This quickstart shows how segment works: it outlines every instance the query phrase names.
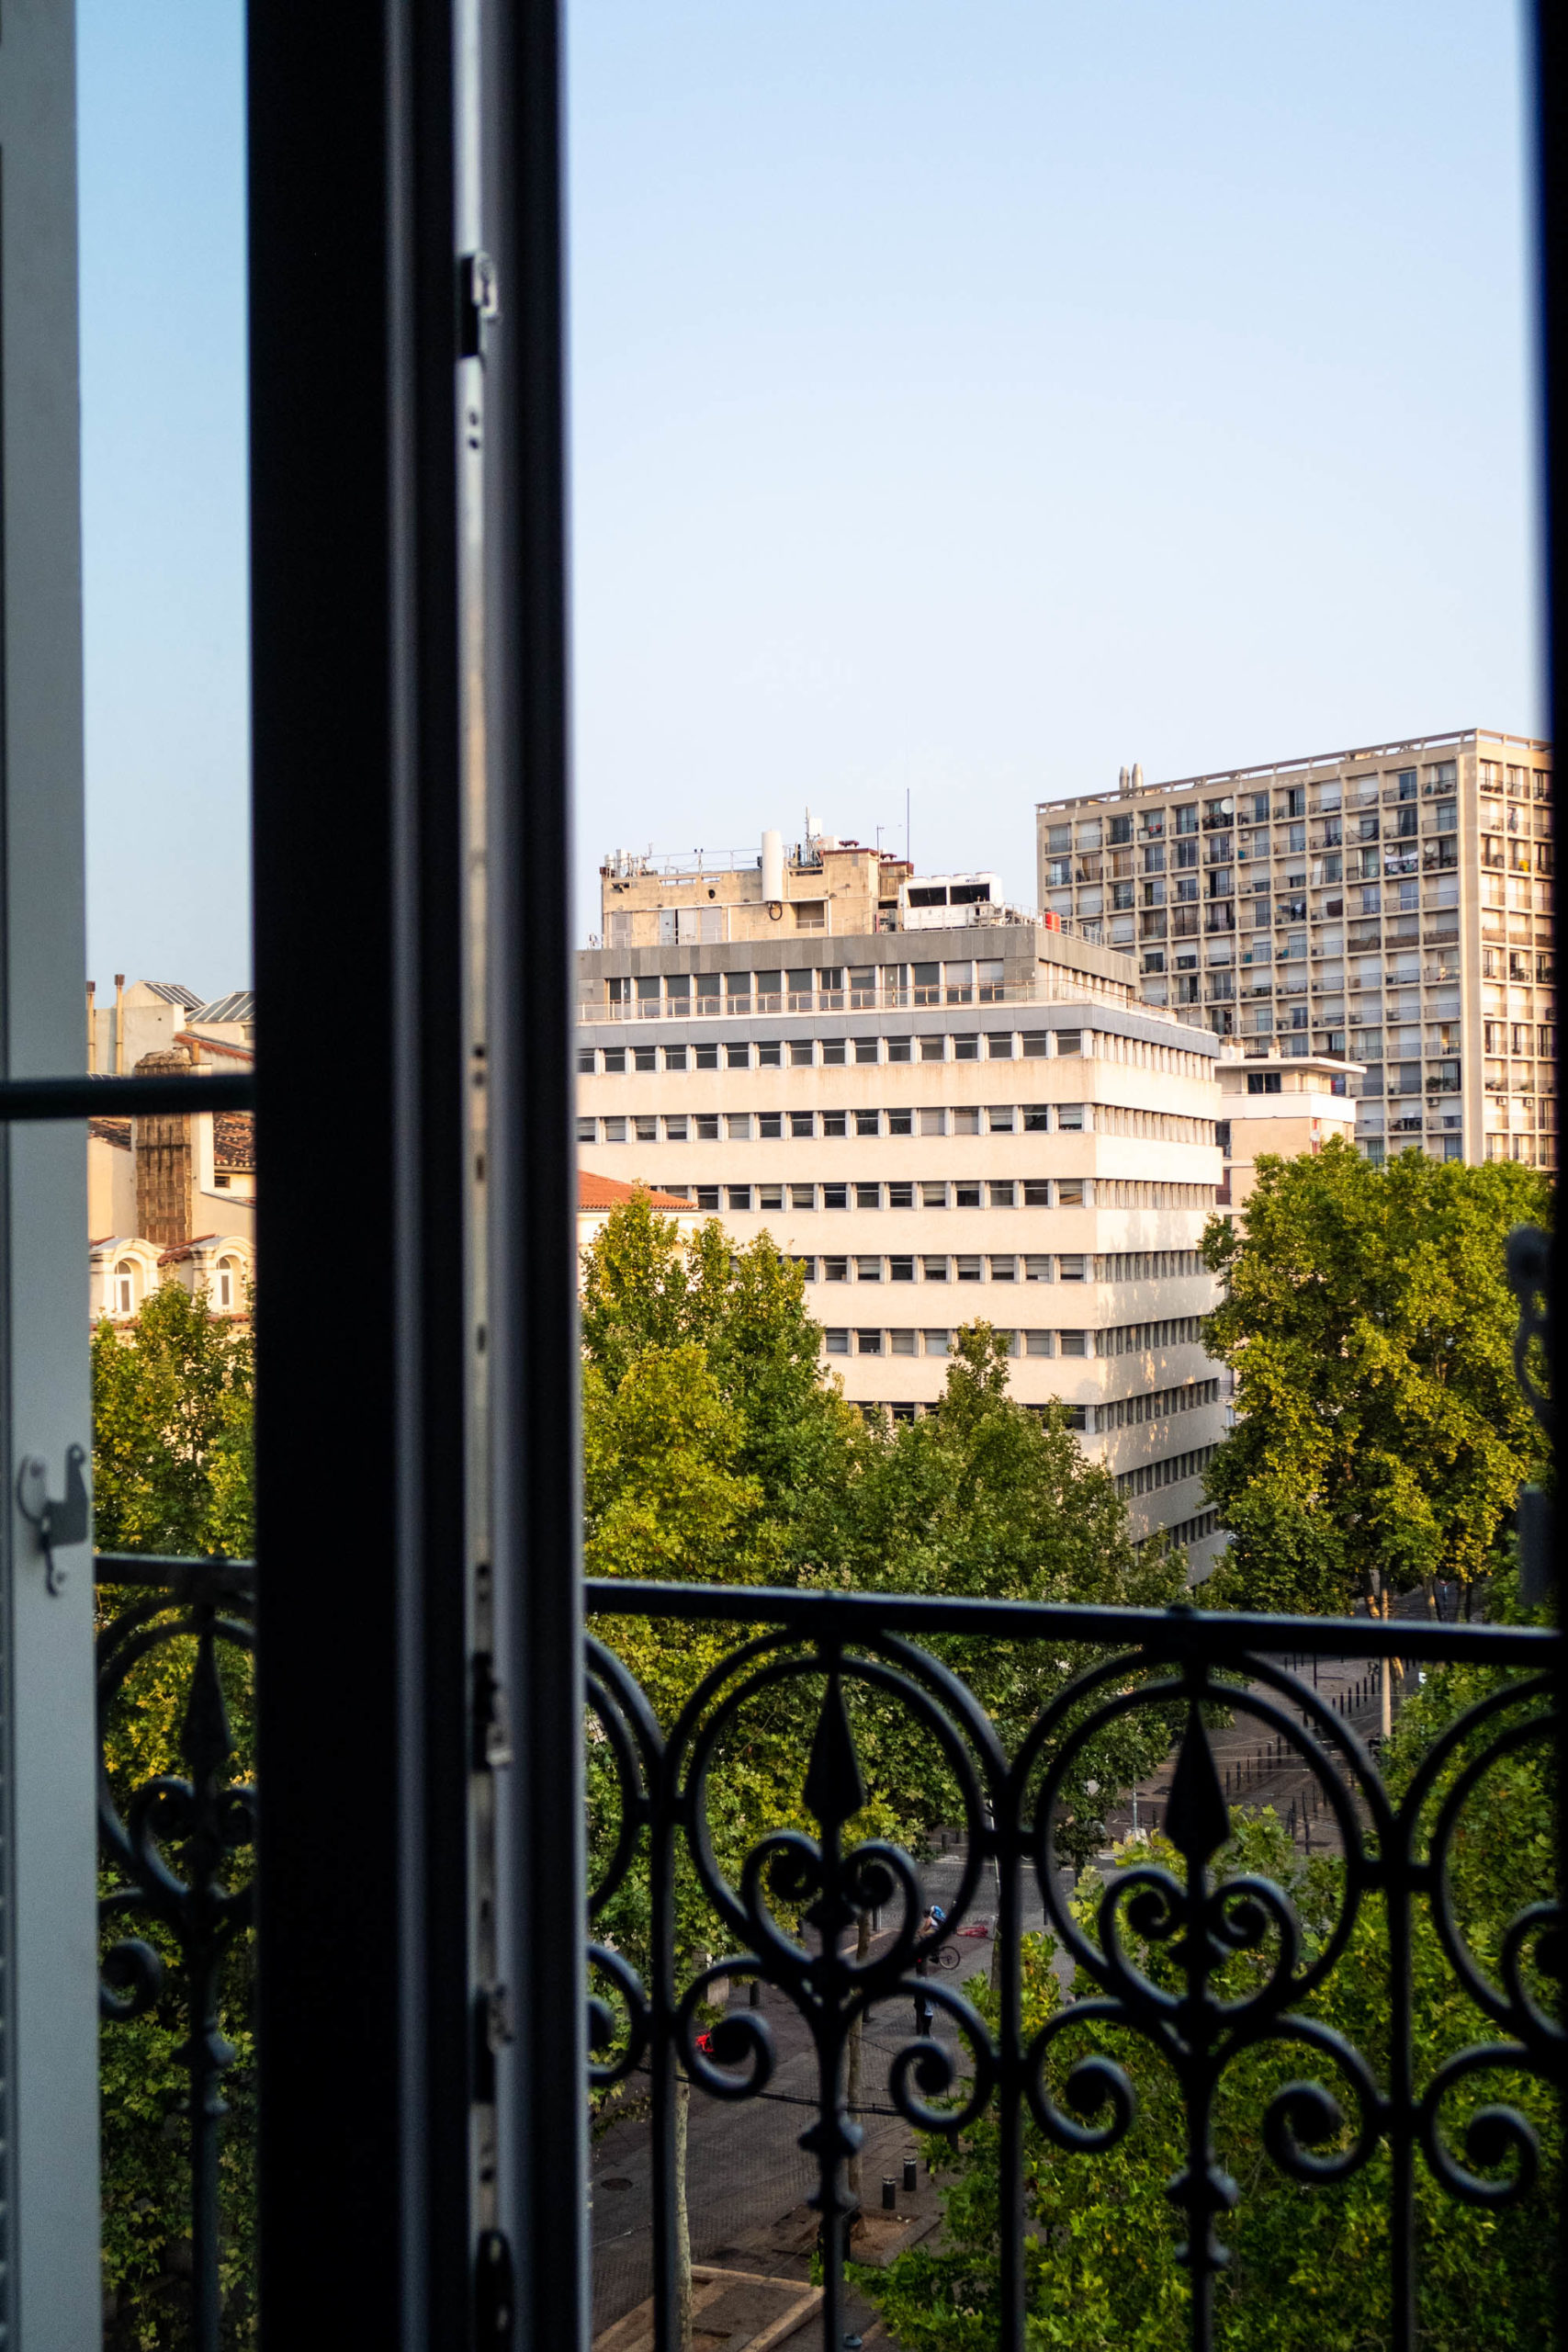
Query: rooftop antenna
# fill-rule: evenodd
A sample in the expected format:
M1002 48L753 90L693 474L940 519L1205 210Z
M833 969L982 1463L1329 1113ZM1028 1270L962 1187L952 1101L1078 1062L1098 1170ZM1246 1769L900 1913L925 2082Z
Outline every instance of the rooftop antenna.
M906 789L906 846L905 858L912 872L909 843L909 825L910 796L909 787Z

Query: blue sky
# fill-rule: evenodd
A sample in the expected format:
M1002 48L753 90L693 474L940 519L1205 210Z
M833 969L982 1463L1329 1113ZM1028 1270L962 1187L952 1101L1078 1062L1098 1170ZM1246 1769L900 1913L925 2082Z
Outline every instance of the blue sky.
M831 830L900 844L908 789L919 864L998 867L1016 898L1032 898L1034 798L1111 783L1122 760L1166 775L1476 722L1540 729L1518 22L1511 0L1120 1L1094 9L1021 0L575 0L570 10L574 559L581 932L592 928L603 849L752 848L764 825L797 831L807 802ZM83 277L92 967L179 976L213 991L245 978L243 363L239 11L226 0L82 0Z

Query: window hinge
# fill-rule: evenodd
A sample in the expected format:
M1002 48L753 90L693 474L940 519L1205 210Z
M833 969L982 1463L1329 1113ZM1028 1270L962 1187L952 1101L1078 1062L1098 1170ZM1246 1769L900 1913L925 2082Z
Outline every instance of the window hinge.
M46 1583L49 1593L57 1596L62 1589L66 1573L56 1558L56 1552L85 1542L89 1532L89 1503L83 1471L86 1457L82 1445L73 1444L66 1451L64 1496L57 1501L49 1498L47 1464L41 1457L27 1456L19 1466L17 1487L17 1505L22 1514L37 1531L46 1564Z

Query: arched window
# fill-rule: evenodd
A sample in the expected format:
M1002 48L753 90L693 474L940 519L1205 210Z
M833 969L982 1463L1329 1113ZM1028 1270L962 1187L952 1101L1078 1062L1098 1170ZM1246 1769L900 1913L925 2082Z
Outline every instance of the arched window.
M118 1316L130 1317L135 1310L135 1270L131 1261L122 1261L116 1265L113 1282L113 1311Z
M236 1262L228 1257L219 1261L217 1272L217 1306L220 1311L231 1311L237 1303Z

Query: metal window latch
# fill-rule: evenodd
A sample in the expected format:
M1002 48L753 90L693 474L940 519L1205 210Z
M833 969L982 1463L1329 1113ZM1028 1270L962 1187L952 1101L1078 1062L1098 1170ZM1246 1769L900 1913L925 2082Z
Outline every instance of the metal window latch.
M501 319L496 270L492 259L481 250L461 257L458 263L458 356L465 359L483 356L485 327Z
M89 1526L88 1495L83 1473L86 1456L81 1444L71 1444L66 1453L64 1496L57 1501L49 1498L47 1463L39 1456L24 1457L17 1474L17 1498L21 1514L37 1530L46 1563L46 1582L48 1593L58 1596L63 1587L66 1572L56 1557L56 1552L86 1541Z

